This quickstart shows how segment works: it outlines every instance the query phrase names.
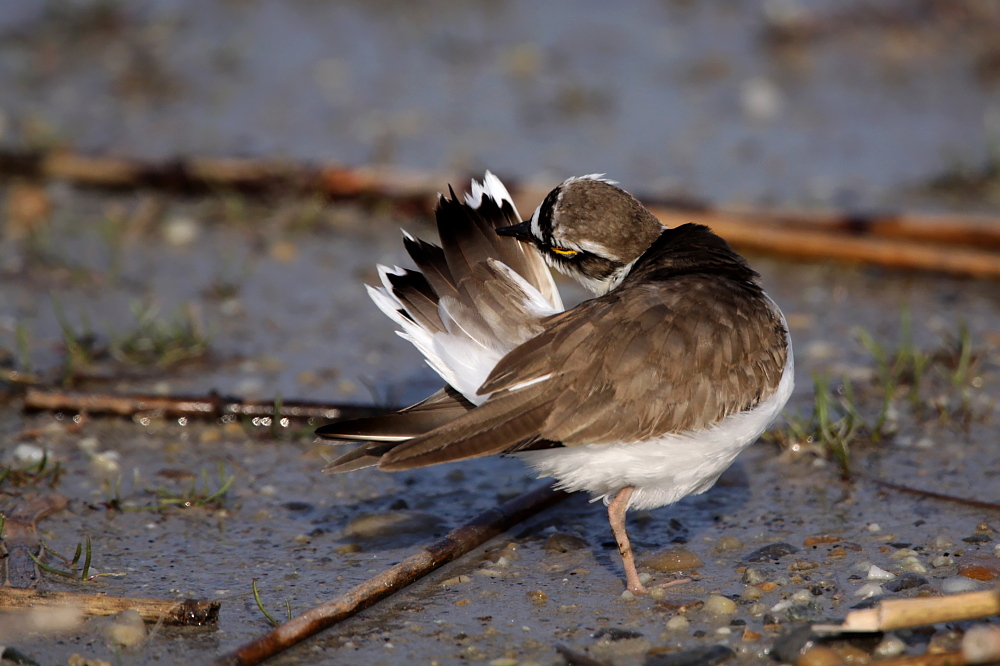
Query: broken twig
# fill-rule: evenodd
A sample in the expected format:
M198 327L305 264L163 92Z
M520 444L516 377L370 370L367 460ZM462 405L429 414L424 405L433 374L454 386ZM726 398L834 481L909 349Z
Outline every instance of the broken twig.
M672 226L692 222L708 225L739 249L809 260L833 260L994 279L1000 277L1000 218L981 215L903 213L899 214L860 213L824 210L802 211L728 206L714 207L697 200L665 200L640 196L665 225ZM65 180L84 186L111 188L157 188L188 192L230 189L251 193L318 194L331 199L381 198L414 204L428 211L444 184L467 180L455 174L404 171L396 169L349 168L339 164L309 165L271 159L193 158L150 163L128 158L89 156L67 152L32 152L0 150L0 171L2 175ZM513 181L508 188L520 210L531 210L545 195L548 189L518 186Z
M132 416L153 414L174 418L181 417L211 419L230 417L279 417L302 420L311 419L337 420L359 418L384 414L393 409L358 405L332 404L302 401L295 402L281 401L276 409L276 401L248 400L214 394L202 396L119 395L29 388L24 395L23 409L28 412L45 411L75 413L84 412L93 415Z
M1000 589L938 597L886 600L873 608L849 612L842 625L814 625L813 630L820 633L863 632L879 632L943 622L952 622L1000 615Z
M244 645L212 662L218 666L246 666L260 662L303 641L387 597L447 563L452 561L514 525L562 500L569 495L546 486L542 486L481 514L468 523L449 532L445 537L376 576L356 586L342 595L291 619L260 638Z
M113 615L126 610L137 610L145 622L163 622L170 625L197 626L217 623L220 602L189 599L182 601L147 598L135 598L95 594L0 587L0 610L24 610L32 608L77 608L83 615L92 617Z

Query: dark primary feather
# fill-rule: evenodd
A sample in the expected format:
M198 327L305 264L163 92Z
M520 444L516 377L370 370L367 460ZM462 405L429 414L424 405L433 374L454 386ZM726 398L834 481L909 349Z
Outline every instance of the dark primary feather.
M341 456L328 464L324 471L331 472L344 472L377 464L382 456L404 441L411 439L453 421L473 408L472 404L448 385L423 401L405 409L391 414L330 424L317 429L316 434L322 437L369 442Z
M398 446L383 457L380 467L397 471L441 462L522 449L542 440L569 446L629 441L709 427L727 416L753 407L777 389L789 350L781 317L757 283L757 274L716 235L696 224L665 231L616 290L542 321L545 330L502 358L478 392L491 395L485 403L452 422ZM548 375L545 380L526 387L517 386Z

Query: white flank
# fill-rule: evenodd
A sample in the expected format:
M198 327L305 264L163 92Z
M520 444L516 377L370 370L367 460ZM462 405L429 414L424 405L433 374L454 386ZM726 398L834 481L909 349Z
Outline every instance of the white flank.
M774 394L750 410L729 416L710 429L678 435L669 435L645 441L598 445L588 445L515 453L537 471L540 477L549 476L558 479L557 487L569 491L587 491L593 495L593 500L603 500L607 505L617 492L628 485L636 487L628 507L639 509L650 509L672 503L690 494L698 494L708 490L742 450L755 441L781 411L791 394L794 382L794 363L789 340L788 359L779 384Z

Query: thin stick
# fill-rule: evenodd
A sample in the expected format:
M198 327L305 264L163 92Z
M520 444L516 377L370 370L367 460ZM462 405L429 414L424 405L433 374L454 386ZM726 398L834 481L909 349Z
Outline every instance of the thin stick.
M825 210L805 211L730 206L714 207L696 199L669 201L639 196L654 208L663 223L673 226L691 221L709 225L740 247L810 259L818 258L881 263L891 266L995 277L994 272L963 271L964 258L949 258L936 247L945 244L1000 249L1000 221L995 217L981 215L901 213L877 214ZM82 186L113 188L149 187L185 191L212 191L223 187L253 193L275 192L324 195L333 198L379 197L431 205L444 183L464 181L456 174L417 172L394 169L350 168L337 164L307 164L260 158L192 158L159 162L61 152L30 152L0 149L0 174L66 180ZM548 191L537 187L518 187L512 182L509 188L521 210L532 210ZM926 248L939 251L928 255L912 247L897 247L897 243L851 242L829 246L812 233L829 233L832 238L851 241L906 240L932 244ZM774 231L791 233L787 237ZM768 235L766 242L758 232Z
M878 632L931 624L976 619L1000 614L1000 589L967 593L941 597L889 600L883 601L874 608L848 612L843 624L838 626L818 625L813 627L818 633L845 632Z
M447 563L452 561L514 525L562 500L569 495L543 485L481 514L468 523L451 531L443 538L403 561L337 597L289 620L258 639L244 645L212 662L216 666L245 666L256 664L295 645L387 597Z
M275 401L247 400L215 394L200 396L121 395L29 388L24 395L23 406L24 411L79 412L126 417L153 413L168 417L216 419L228 416L249 417L275 417ZM302 401L294 402L282 401L277 416L303 420L312 418L331 420L359 418L384 414L395 409L360 405L336 404Z
M104 594L81 593L0 587L0 610L24 610L32 608L57 608L70 607L78 609L86 616L94 617L111 615L127 610L137 610L145 622L162 621L169 625L198 626L217 623L220 602L190 599L179 602L175 600L111 596Z
M887 488L916 495L953 502L973 507L991 510L1000 510L1000 504L993 502L962 497L938 492L921 489L880 479L862 474L855 473L856 477L872 482Z
M721 213L708 211L699 214L685 213L659 208L650 209L665 224L675 227L678 219L705 224L738 249L810 260L834 260L852 263L870 263L894 268L924 270L963 276L1000 279L1000 253L971 248L957 247L897 239L857 236L829 231L788 228L772 223L766 224Z

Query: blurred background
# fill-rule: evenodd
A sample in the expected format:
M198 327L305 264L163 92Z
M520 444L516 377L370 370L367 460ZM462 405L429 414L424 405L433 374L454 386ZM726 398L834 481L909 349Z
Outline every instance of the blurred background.
M0 500L16 503L48 488L68 508L41 522L43 539L64 554L92 536L95 571L129 573L75 587L109 594L222 600L218 631L164 629L123 660L90 623L56 639L13 636L39 663L65 663L72 652L119 663L197 663L259 635L268 625L249 592L255 579L271 611L297 613L365 579L474 515L538 483L516 459L489 458L391 476L370 470L329 478L320 470L341 448L312 436L318 422L179 418L138 403L120 419L79 416L81 396L222 394L285 405L295 399L383 406L413 403L440 387L440 380L368 299L361 284L378 282L375 263L408 265L398 228L433 241L433 194L491 169L509 184L525 215L552 186L569 176L603 172L646 202L697 201L717 208L659 207L678 223L707 220L748 257L788 319L796 356L796 387L782 420L708 493L629 520L640 554L682 543L705 562L695 580L668 591L666 604L622 604L618 557L600 509L579 496L508 536L520 560L501 573L475 553L292 654L285 663L318 663L321 651L350 663L487 663L554 664L556 643L597 650L602 627L642 636L631 661L617 642L603 647L614 664L637 664L646 650L730 645L746 663L764 663L782 623L830 619L855 602L865 570L925 573L920 594L976 588L959 567L979 556L1000 577L1000 550L985 510L887 490L850 476L851 466L883 479L985 501L997 501L1000 313L1000 273L1000 4L995 0L640 0L630 2L222 0L0 0ZM833 559L794 570L787 560L750 579L745 555L779 540L805 547L820 534L844 535L847 550L821 539L797 557ZM694 609L680 630L665 635L664 619L712 595L743 596L732 630ZM857 211L900 211L912 237L881 235ZM907 251L948 264L874 262L853 250L876 246L883 260ZM209 157L217 173L259 176L252 188L207 179ZM349 528L372 515L388 521L369 539ZM575 550L555 554L541 539L570 535ZM40 393L55 401L34 414L28 398ZM568 303L584 296L575 284L559 282ZM805 224L773 213L805 210ZM809 238L816 252L796 253Z
M619 4L600 2L377 2L259 1L34 0L4 4L0 14L0 146L61 146L84 152L154 158L200 155L280 157L351 165L388 165L423 170L493 171L509 177L557 180L573 174L605 172L631 190L649 194L686 194L718 201L813 203L869 207L898 203L900 196L951 175L974 177L996 161L1000 136L1000 6L991 0L726 0L642 0Z

